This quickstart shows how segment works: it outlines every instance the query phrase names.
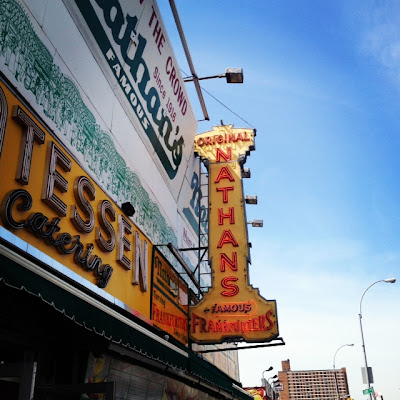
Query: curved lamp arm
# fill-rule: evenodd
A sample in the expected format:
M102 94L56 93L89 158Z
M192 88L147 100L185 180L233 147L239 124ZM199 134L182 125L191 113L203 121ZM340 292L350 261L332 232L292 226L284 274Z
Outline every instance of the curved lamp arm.
M268 382L269 384L269 380L272 379L278 378L278 375L275 375L269 378L268 377Z
M381 282L390 283L394 283L396 282L396 278L387 278L389 279L379 280L370 285L364 292L361 298L360 303L360 313L359 311L360 319L362 316L361 308L362 304L362 301L364 296L369 289L376 284Z
M345 344L341 346L337 349L337 350L334 356L333 363L333 369L335 369L335 361L336 355L341 348L348 346L354 346L354 344Z
M265 372L268 372L272 370L273 368L271 365L270 367L262 372L262 384L265 380L264 375Z
M364 296L367 291L374 285L381 282L390 283L395 283L397 279L393 278L387 278L389 279L379 280L370 285L364 292L361 298L360 303L360 307L359 318L361 335L363 352L365 365L365 371L367 379L368 388L372 387L371 386L371 383L369 377L368 368L368 364L367 360L365 343L364 338L362 323L362 314L361 310L362 302ZM369 395L370 400L372 400L372 395L370 392Z

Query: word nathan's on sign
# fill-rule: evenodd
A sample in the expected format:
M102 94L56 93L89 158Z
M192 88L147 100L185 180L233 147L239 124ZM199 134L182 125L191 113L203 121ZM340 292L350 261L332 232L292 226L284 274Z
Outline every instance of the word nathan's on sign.
M124 2L116 0L69 0L69 4L74 2L92 36L92 40L96 42L96 51L100 50L103 58L108 66L100 63L107 75L112 74L118 83L124 102L134 113L170 180L175 178L182 161L185 143L184 131L179 124L184 123L191 113L187 112L189 107L183 81L180 77L179 68L175 64L173 55L166 43L166 35L163 31L161 21L154 7L146 2Z
M209 175L209 258L213 275L213 286L199 303L191 308L191 338L198 343L220 343L231 340L253 342L261 342L270 341L278 336L278 324L275 300L266 300L249 284L248 274L249 254L243 195L241 171L246 158L254 148L255 131L248 129L238 129L230 125L214 127L212 131L195 136L195 150L207 163Z

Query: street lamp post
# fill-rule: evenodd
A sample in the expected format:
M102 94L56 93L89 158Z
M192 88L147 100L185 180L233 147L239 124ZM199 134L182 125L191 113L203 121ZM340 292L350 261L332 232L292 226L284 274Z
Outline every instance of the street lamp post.
M335 368L335 361L336 355L341 348L348 346L354 346L354 344L345 344L341 346L336 350L333 361L333 366L336 390L337 399L340 400L339 390L338 385L337 376Z
M272 385L271 387L273 395L273 396L272 400L279 399L279 395L277 390L276 389L276 384L280 382L279 378L274 381L272 381Z
M390 283L395 283L397 279L393 278L387 278L389 279L380 280L375 282L368 287L364 292L361 298L360 303L360 308L359 317L361 334L363 351L365 364L365 369L368 387L369 390L371 387L370 377L368 371L368 366L366 352L364 338L362 323L362 310L361 312L362 302L364 296L369 289L376 284L381 282ZM372 395L370 392L369 395L370 400L372 400Z
M271 400L275 400L273 398L273 391L271 383L269 381L272 379L278 378L278 375L275 375L273 376L269 378L268 377L268 382L269 388L268 393Z
M262 372L262 384L264 387L266 393L267 391L267 381L264 377L264 373L267 372L271 371L273 368L271 365L270 367Z

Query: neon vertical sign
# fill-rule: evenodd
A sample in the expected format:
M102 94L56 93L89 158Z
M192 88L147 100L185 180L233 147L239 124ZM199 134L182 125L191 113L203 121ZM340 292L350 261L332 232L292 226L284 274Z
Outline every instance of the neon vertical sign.
M248 129L239 129L230 125L214 127L212 131L195 136L195 150L202 158L208 167L209 177L209 258L212 269L212 287L198 304L191 307L191 325L190 332L192 340L198 343L220 343L231 340L251 342L261 342L270 341L278 336L278 324L275 300L265 300L254 287L250 285L248 275L249 258L247 228L245 213L241 171L247 157L254 148L255 131Z

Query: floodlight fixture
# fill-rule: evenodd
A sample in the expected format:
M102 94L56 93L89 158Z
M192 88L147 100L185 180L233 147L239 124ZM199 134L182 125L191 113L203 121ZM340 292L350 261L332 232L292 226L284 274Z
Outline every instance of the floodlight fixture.
M259 220L258 219L248 222L247 223L247 224L251 224L253 228L254 227L263 227L263 220Z
M242 83L244 82L244 78L243 69L241 68L227 68L225 74L226 79L227 83Z
M264 373L267 372L271 371L273 368L273 366L270 366L270 367L262 372L262 380L261 380L263 385L265 386L266 380L264 376Z
M248 204L257 204L257 196L255 195L246 195L245 198L245 203Z
M121 206L122 211L129 217L132 217L135 213L135 209L133 205L129 202L124 202Z
M183 78L184 82L190 82L196 80L198 81L203 80L218 78L222 78L225 77L227 83L243 83L244 79L243 70L242 68L226 68L225 73L221 74L203 77L198 77L194 75L189 77Z
M250 168L243 168L242 171L242 178L249 178L251 177L251 173Z
M170 5L178 31L186 57L192 78L184 79L184 81L192 80L194 84L204 116L204 120L208 121L210 120L203 95L195 69L190 53L183 29L177 9L176 5L174 0L169 0ZM226 77L228 83L243 83L243 70L240 68L227 68L224 75L222 75Z

